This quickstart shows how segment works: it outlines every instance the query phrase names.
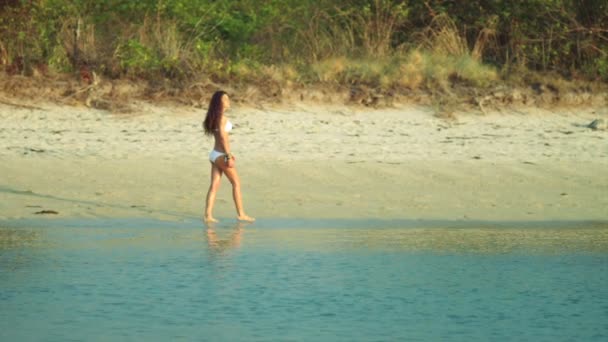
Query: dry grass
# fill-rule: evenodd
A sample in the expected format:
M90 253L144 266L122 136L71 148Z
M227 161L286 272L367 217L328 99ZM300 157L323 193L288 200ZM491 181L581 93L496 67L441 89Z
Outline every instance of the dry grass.
M466 86L486 87L498 79L498 73L492 67L482 64L480 59L485 47L492 41L494 31L490 29L481 32L478 41L470 53L465 40L458 31L452 20L447 15L441 15L436 17L428 29L419 35L420 47L402 52L395 51L390 55L372 54L362 58L349 58L344 56L327 58L312 64L312 81L325 83L336 84L364 85L382 91L392 91L405 88L411 90L426 89L430 90L437 89L444 93L449 93L452 85L456 82Z
M443 14L435 17L430 26L419 35L419 53L423 56L414 58L413 61L424 60L416 64L422 64L424 72L424 77L427 82L427 86L438 85L445 90L452 81L461 81L477 87L485 87L498 79L498 73L492 67L482 64L481 59L484 50L494 38L495 30L491 27L481 31L473 49L469 49L464 38L459 32L453 21L447 15Z
M308 29L297 32L297 41L302 42L302 49L296 49L304 55L293 56L297 58L304 57L304 60L314 63L322 62L328 59L344 56L363 58L367 56L384 57L390 56L393 52L392 39L397 31L407 20L407 7L405 3L397 3L387 0L372 0L363 11L342 10L338 5L335 9L337 14L331 15L326 12L318 11L313 15L307 24Z
M495 70L476 61L469 55L454 56L432 53L417 49L403 55L385 58L365 59L331 58L312 65L314 81L337 84L361 84L386 90L390 88L406 88L412 90L423 88L431 89L437 86L447 90L454 81L460 81L462 84L483 87L498 79L498 75Z
M418 35L421 49L435 54L449 56L461 56L469 54L466 41L460 34L456 26L446 13L436 16L428 27Z
M293 57L314 63L338 56L349 55L356 50L357 45L356 38L356 33L351 25L343 23L342 21L348 22L344 17L345 15L334 17L325 12L317 11L310 19L306 30L302 30L297 32L296 40L301 42L300 54Z
M334 57L312 64L312 70L318 81L330 83L338 83L340 76L345 72L347 65L350 61L345 57Z
M425 80L424 70L426 63L425 58L420 51L415 50L410 53L405 62L400 65L399 70L399 77L397 81L400 86L410 89L416 89L420 88Z
M384 57L392 53L391 41L398 27L404 23L407 18L407 13L406 4L387 0L373 0L367 10L352 14L352 19L353 27L359 28L364 55Z
M483 57L484 52L489 46L496 47L496 35L497 31L496 29L498 22L498 17L493 15L487 23L485 28L480 31L477 38L471 53L472 58L476 61L481 61Z
M287 87L291 87L292 86L300 81L300 75L294 67L290 65L271 65L267 66L261 66L260 71L262 79Z

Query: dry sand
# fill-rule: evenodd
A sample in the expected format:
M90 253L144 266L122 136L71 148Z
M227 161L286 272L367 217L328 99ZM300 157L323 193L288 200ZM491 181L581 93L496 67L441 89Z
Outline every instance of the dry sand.
M564 109L549 111L528 108L501 113L459 115L457 119L448 121L435 117L431 109L406 105L385 109L319 106L315 104L301 104L264 108L243 107L236 104L228 115L236 127L231 133L231 149L237 156L237 168L242 180L245 206L249 214L261 218L369 218L439 220L599 220L608 221L608 130L590 130L586 125L596 118L608 119L608 111L601 109ZM204 109L136 103L138 114L116 114L87 108L38 103L34 109L0 104L0 220L40 217L36 212L51 210L59 214L43 216L50 218L144 217L177 220L201 217L209 179L208 153L213 143L201 130ZM224 178L216 206L216 217L226 219L235 217L228 181Z

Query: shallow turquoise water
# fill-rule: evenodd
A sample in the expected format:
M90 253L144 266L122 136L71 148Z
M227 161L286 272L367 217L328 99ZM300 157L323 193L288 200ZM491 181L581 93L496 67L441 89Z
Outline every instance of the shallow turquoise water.
M209 230L193 222L173 223L134 221L73 221L0 223L0 341L134 340L287 341L518 340L567 340L606 341L608 337L608 228L604 225L570 225L502 226L483 223L473 227L435 223L426 226L377 221L335 221L315 222L279 220L244 226L224 224Z

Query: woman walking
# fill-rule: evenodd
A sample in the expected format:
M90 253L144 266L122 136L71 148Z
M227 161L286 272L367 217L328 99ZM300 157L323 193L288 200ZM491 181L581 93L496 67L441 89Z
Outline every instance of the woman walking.
M213 208L220 182L222 174L226 175L232 185L232 193L237 213L237 219L240 221L246 221L253 222L255 219L247 215L243 209L240 182L235 165L235 158L231 151L228 137L228 133L232 128L232 123L228 120L224 114L230 107L230 101L228 95L223 91L216 91L211 98L206 117L203 123L205 134L214 136L214 147L209 156L211 164L211 182L206 199L206 206L204 218L204 222L218 222L213 216Z

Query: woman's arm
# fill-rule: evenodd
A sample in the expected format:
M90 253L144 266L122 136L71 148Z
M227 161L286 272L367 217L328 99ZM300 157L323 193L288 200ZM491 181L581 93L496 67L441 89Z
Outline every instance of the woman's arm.
M227 121L225 117L222 117L220 124L218 137L219 139L219 143L226 155L230 155L230 146L228 136L228 134L225 130L226 121Z
M235 160L234 156L230 153L230 145L228 137L228 134L225 129L226 121L227 121L225 117L222 117L219 130L218 139L219 137L219 142L223 149L225 153L224 159L226 163L226 165L230 168L234 166Z

